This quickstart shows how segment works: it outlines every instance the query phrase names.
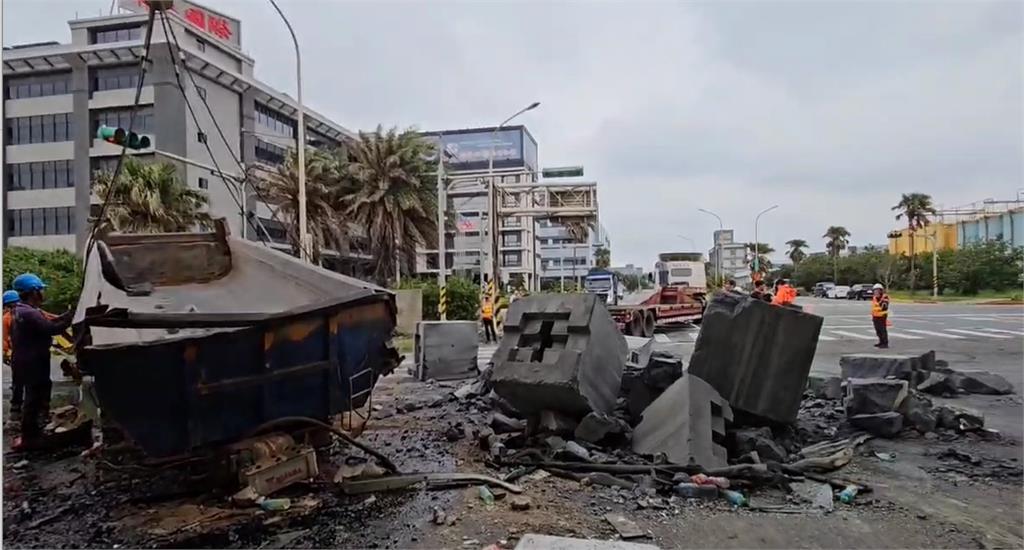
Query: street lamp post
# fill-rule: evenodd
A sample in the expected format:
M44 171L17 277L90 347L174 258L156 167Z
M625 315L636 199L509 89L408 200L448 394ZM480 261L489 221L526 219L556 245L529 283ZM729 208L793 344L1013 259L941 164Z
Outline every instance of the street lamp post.
M719 240L721 235L719 234L715 237L714 248L716 251L716 260L715 264L716 274L716 280L721 280L722 276L722 251L721 244ZM714 217L718 220L720 234L723 228L722 219L715 213L702 208L698 208L698 211L708 214Z
M754 237L754 260L753 264L754 268L754 273L759 273L759 252L758 229L759 220L762 215L779 207L779 205L774 205L757 214L755 218Z
M304 111L302 99L301 61L299 46L296 35L290 23L274 0L269 0L286 25L294 45L296 57L297 105L297 150L298 208L299 258L308 262L309 239L307 221L305 158L305 134Z
M498 288L498 282L500 278L500 270L497 253L499 248L498 239L498 231L496 189L493 170L494 170L495 142L497 134L506 124L518 116L539 106L541 102L534 102L507 118L494 129L491 135L491 146L488 164L488 194L491 264L493 285L496 293Z

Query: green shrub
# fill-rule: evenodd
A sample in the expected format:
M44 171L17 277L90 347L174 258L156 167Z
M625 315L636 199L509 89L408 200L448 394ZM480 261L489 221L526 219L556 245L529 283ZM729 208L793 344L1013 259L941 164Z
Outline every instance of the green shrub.
M448 306L447 319L452 320L477 320L480 306L481 290L473 281L460 277L448 277L446 281L448 297ZM407 279L402 281L401 289L421 289L423 297L423 319L428 320L436 320L440 318L438 311L439 291L436 279ZM502 303L501 297L498 299L499 307Z
M58 314L76 307L80 296L83 276L83 265L77 256L65 250L49 251L36 250L20 247L9 247L4 250L3 273L4 290L11 289L13 280L17 276L24 273L33 273L41 277L47 285L44 295L45 299L43 306L45 310Z

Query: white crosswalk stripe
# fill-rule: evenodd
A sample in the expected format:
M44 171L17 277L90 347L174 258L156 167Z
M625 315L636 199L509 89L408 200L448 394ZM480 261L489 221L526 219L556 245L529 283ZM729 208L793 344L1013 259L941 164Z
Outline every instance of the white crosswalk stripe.
M994 332L1004 333L1016 335L1024 336L1024 332L1020 331L1016 331L1003 329L990 328L986 328L983 330Z
M962 334L992 338L1007 339L1012 337L1001 334L985 333L971 330L950 328L945 330Z
M966 337L957 335L921 329L908 329L904 329L909 332L913 332L919 334L924 334L930 336L935 336L943 338L956 339L963 339Z
M992 317L976 317L972 316L970 317L963 317L961 318L965 320L978 321L989 321L1000 320Z
M902 339L913 339L915 340L920 339L924 339L924 337L911 335L900 332L889 331L888 333L889 337L893 338Z
M873 340L876 338L872 336L868 336L852 332L836 330L830 330L834 334L838 334L843 336L847 336L852 338L866 340Z
M837 340L837 338L825 335L826 334L820 334L819 337L819 341L833 341Z

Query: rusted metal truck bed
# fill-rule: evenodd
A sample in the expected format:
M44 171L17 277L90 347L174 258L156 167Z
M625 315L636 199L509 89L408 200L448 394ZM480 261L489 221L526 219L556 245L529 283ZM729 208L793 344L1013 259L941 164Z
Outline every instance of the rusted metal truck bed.
M394 296L385 289L308 264L257 243L231 238L220 224L216 233L113 235L98 243L87 260L85 284L74 322L82 335L78 349L79 366L85 374L93 374L104 420L114 424L151 456L170 456L243 438L266 422L286 416L303 416L321 419L363 405L378 377L393 370L399 358L389 342L395 326Z

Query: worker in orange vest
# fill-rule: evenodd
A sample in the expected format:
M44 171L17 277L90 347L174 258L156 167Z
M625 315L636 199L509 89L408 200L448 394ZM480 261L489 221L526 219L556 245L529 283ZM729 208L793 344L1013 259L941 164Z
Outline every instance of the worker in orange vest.
M773 305L787 306L793 303L796 297L796 291L793 287L789 285L787 280L783 279L779 279L776 283L776 291L772 301Z
M497 341L497 339L494 322L494 308L490 297L484 297L481 308L481 318L485 333L486 342Z
M890 300L884 289L884 285L877 283L872 287L873 295L871 305L871 314L873 325L879 340L875 347L882 349L888 349L888 337L887 326Z

